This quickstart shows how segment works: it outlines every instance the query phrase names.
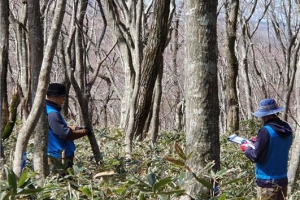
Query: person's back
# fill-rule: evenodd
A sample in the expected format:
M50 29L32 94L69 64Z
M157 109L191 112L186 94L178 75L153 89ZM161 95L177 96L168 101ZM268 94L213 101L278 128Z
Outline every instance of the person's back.
M279 118L277 114L285 109L281 107L278 107L274 99L265 99L260 102L260 107L253 115L262 119L264 125L258 132L257 138L254 144L254 149L250 145L244 144L246 147L241 149L245 149L245 154L248 159L255 163L255 168L256 182L259 188L259 199L268 200L266 199L273 200L285 199L287 193L288 177L287 179L288 159L289 152L292 142L293 136L293 132L289 124Z

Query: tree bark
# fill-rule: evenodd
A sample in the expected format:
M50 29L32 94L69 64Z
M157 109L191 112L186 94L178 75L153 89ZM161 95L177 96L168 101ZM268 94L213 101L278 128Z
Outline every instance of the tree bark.
M3 98L5 95L6 91L5 87L6 83L6 73L8 66L8 60L9 38L9 19L8 21L9 12L8 14L9 8L9 1L7 0L3 0L1 1L0 2L0 178L2 178L2 171L5 157L4 156L2 140L2 133L3 127L4 125L2 120L3 118L2 105L3 107Z
M89 105L90 91L92 87L94 82L87 83L87 74L85 60L85 53L83 47L84 38L83 37L83 21L86 11L88 0L80 0L79 3L79 9L77 13L77 6L74 6L72 15L71 24L73 26L70 30L69 35L69 39L67 43L66 50L66 59L67 71L68 77L73 87L77 97L79 104L79 117L77 120L79 126L88 126L92 131L92 126L91 117L89 114ZM88 135L88 138L97 164L101 163L103 158L101 153L96 139L94 134ZM72 44L75 44L75 58L74 63L72 59L71 51ZM77 20L77 26L75 29L75 20ZM79 19L75 19L78 12L77 18Z
M185 23L185 95L186 105L185 109L186 113L186 155L192 154L187 163L193 173L199 176L205 166L210 162L215 162L213 170L219 170L220 166L220 153L219 130L219 116L220 112L219 108L217 62L218 57L217 40L217 0L189 0L185 2L185 10L186 14ZM191 179L184 184L187 195L180 198L183 199L202 199L198 196L203 193L209 194L209 190L194 179Z
M126 127L125 132L125 149L126 155L130 157L132 147L129 141L136 137L141 135L143 131L144 125L150 112L153 93L154 87L157 77L159 71L159 67L161 67L163 62L163 52L165 48L168 31L168 22L170 7L170 0L157 0L155 4L154 11L154 15L155 17L150 34L147 45L145 48L143 61L141 65L143 67L141 72L141 76L139 88L138 97L134 107L136 107L136 112L131 114L131 120L135 119L133 123Z
M33 102L36 94L39 76L43 59L43 46L44 48L42 25L41 20L39 0L27 0L28 31L29 51L29 64L31 71L31 98L31 102ZM46 119L45 104L41 111L40 118L35 129L34 134L34 150L33 155L34 170L38 173L41 178L41 184L43 183L43 179L47 176L49 172L46 152L48 143L47 134L48 136L48 127Z
M295 188L295 185L299 175L300 165L300 161L299 157L300 153L300 135L299 124L298 127L295 132L294 135L295 135L293 143L291 150L291 152L288 170L288 178L289 182L288 193L289 195L293 193ZM295 93L296 99L296 103L295 107L300 108L300 71L299 69L300 63L298 60L298 65L296 79L296 89ZM296 121L300 122L300 109L297 109L296 117Z
M228 66L226 72L226 102L228 106L227 115L228 124L227 131L234 132L239 130L239 106L237 92L237 90L238 64L237 58L235 54L235 49L237 30L236 32L237 26L237 21L239 5L239 0L229 0L225 3L226 15L226 41L225 48Z
M51 69L54 55L56 48L59 35L65 11L66 0L58 0L56 6L51 28L49 35L48 41L46 46L42 64L42 69L40 74L38 83L36 96L31 110L29 115L26 121L19 132L18 136L14 155L13 166L13 170L15 174L19 177L21 173L21 167L22 155L26 150L27 145L30 137L39 119L40 114L43 107L47 89L49 84L50 76Z
M162 93L162 85L163 67L163 62L161 62L159 68L155 85L154 96L152 106L152 111L149 131L150 139L155 143L157 139L158 135L159 125L159 116L160 108Z
M292 194L293 193L295 189L294 185L296 184L299 174L300 166L300 161L299 157L300 153L300 135L299 124L297 124L297 128L294 134L294 139L291 151L289 164L288 171L288 177L289 183L288 192L288 196ZM299 69L300 63L299 59L298 61L296 71L296 81L295 85L296 85L295 91L296 103L295 107L298 108L296 114L296 121L299 122L300 120L300 108L299 110L300 104L300 71ZM300 0L296 0L297 12L298 10L298 15L300 15Z

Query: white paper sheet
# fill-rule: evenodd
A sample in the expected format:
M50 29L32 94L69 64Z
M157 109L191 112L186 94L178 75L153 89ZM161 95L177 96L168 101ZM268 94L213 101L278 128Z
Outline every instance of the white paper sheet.
M229 136L228 139L229 141L239 144L244 144L242 143L247 142L247 144L254 149L255 149L255 148L252 142L235 134L233 134Z

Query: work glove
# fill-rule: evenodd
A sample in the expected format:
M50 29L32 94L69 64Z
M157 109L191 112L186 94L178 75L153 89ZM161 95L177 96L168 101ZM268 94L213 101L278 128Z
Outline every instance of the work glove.
M251 137L249 140L253 143L255 143L257 141L257 137Z
M249 145L250 144L246 141L242 142L242 144L240 145L240 149L244 152Z
M93 133L91 129L87 127L83 128L85 129L87 133L87 136L93 135L91 134Z

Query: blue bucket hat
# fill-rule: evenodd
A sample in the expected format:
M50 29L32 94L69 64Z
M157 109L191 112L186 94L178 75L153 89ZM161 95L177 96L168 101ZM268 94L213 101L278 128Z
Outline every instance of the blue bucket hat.
M253 113L253 115L259 118L261 118L265 116L276 114L285 110L285 108L283 107L278 107L277 103L276 102L273 98L267 98L262 100L259 105L260 106L258 110Z

